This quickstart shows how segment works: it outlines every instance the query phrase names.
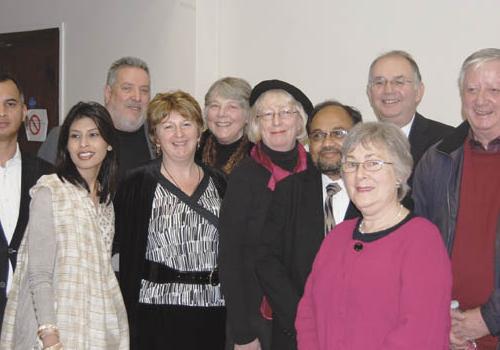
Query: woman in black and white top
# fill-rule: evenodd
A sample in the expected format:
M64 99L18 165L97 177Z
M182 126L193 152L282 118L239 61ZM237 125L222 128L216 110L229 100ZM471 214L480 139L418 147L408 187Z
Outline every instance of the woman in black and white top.
M116 231L120 256L120 282L129 318L131 338L131 349L223 349L225 339L224 333L225 313L224 302L218 280L217 262L218 250L218 214L225 186L223 175L194 161L194 156L203 125L201 110L194 98L185 92L178 92L158 94L151 102L148 108L148 122L151 140L157 145L159 158L131 171L119 189L115 202L116 214Z

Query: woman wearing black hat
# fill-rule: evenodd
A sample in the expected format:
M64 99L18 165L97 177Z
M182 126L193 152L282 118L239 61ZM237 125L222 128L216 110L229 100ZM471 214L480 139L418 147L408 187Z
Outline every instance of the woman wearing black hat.
M306 169L312 163L300 141L306 138L306 124L308 115L313 109L312 104L305 94L293 85L279 80L267 80L256 85L250 96L251 114L248 127L248 136L251 141L256 143L249 158L243 160L231 174L222 207L219 223L220 242L219 253L219 265L221 282L226 301L228 325L228 341L226 349L243 350L266 350L270 348L271 325L269 319L271 315L263 298L263 294L255 275L255 259L260 233L276 184L289 175Z

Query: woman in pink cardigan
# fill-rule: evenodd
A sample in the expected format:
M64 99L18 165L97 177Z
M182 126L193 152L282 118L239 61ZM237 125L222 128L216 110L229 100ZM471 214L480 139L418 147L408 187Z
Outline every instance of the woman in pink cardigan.
M363 123L353 128L343 146L342 176L351 199L362 213L363 218L346 221L336 226L326 237L317 255L302 298L299 305L296 321L299 350L369 349L398 350L448 350L448 337L450 325L449 313L451 289L451 271L449 259L437 228L424 218L415 216L399 202L409 190L406 182L411 172L412 162L407 139L396 126L386 123Z

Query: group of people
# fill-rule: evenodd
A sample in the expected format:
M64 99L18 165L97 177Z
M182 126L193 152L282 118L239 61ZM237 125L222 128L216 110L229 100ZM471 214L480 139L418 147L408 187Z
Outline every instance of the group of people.
M151 99L149 67L140 58L119 58L109 69L104 92L104 106L94 102L80 102L71 108L62 125L52 130L36 158L20 151L16 135L27 113L22 91L14 76L0 73L0 280L1 349L215 349L238 350L303 349L500 349L500 247L500 178L496 175L500 168L500 49L481 49L466 58L458 78L464 122L455 128L426 118L416 111L425 91L417 62L405 51L390 51L376 58L370 66L366 91L378 122L365 122L357 109L333 99L314 105L301 89L283 80L265 80L252 87L243 79L228 77L217 80L207 92L203 109L189 93L181 91L159 93Z

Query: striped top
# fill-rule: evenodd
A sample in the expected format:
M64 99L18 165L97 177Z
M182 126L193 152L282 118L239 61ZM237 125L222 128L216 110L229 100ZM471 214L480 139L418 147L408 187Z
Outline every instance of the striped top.
M185 196L181 191L165 178L161 177L155 191L149 224L145 259L163 264L180 271L211 271L217 266L218 246L219 236L217 228L182 201L179 197ZM201 284L168 283L162 284L142 279L139 297L139 303L162 305L178 305L203 307L224 306L220 285ZM207 174L191 197L196 200L198 204L218 216L221 202L217 189L211 178Z

